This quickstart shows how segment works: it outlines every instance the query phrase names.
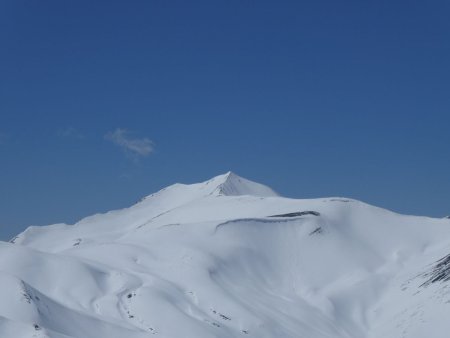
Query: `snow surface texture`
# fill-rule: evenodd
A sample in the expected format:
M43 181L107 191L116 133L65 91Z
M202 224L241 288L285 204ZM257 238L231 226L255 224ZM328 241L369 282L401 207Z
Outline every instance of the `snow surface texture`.
M42 337L65 338L124 338L161 337L174 338L233 337L376 338L385 337L400 338L449 338L450 323L450 220L399 215L358 201L340 198L301 200L280 197L269 188L228 173L199 184L188 185L176 184L149 196L130 208L88 217L73 225L61 224L29 228L8 243L0 242L0 338Z

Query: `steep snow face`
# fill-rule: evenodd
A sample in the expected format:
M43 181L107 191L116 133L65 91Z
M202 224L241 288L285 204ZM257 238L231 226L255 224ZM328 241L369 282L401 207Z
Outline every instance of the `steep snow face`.
M223 195L228 196L236 196L247 195L265 197L274 197L279 195L272 190L272 189L264 185L254 182L248 180L238 176L232 172L228 172L227 174L216 177L206 183L216 187L213 192L213 194Z
M302 337L315 338L442 337L448 337L450 308L450 220L400 215L353 200L340 198L297 200L280 197L269 187L241 178L231 172L205 182L191 185L176 184L147 197L132 207L86 218L73 225L58 224L45 227L31 227L8 243L0 244L0 337L113 338L168 337Z

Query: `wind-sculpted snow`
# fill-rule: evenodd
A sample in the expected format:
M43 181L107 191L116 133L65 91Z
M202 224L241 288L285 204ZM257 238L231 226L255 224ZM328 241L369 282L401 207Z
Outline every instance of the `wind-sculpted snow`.
M319 213L315 211L303 211L299 212L294 212L285 214L277 215L273 215L269 217L296 217L303 216L307 215L320 216L320 213Z
M450 249L450 225L447 219L436 219L400 215L353 200L338 198L298 200L279 197L271 189L229 173L198 184L188 185L176 184L147 197L132 207L86 218L73 225L60 224L44 227L32 227L16 237L12 243L0 243L0 338L42 337L61 338L222 337L374 338L385 337L448 337L450 309L450 283L447 272Z

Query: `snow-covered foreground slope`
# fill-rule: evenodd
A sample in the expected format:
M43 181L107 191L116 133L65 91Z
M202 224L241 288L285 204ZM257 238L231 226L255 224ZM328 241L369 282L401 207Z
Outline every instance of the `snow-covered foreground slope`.
M71 338L210 337L336 337L446 338L450 329L450 251L450 220L400 215L353 200L337 198L298 200L280 197L269 188L228 173L199 184L189 185L176 184L147 197L132 207L86 218L74 225L61 224L44 227L31 227L9 243L0 242L0 338L40 337Z

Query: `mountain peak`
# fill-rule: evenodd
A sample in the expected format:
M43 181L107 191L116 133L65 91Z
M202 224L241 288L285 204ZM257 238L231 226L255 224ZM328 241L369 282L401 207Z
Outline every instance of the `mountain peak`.
M133 207L92 216L70 226L64 224L29 228L10 243L0 242L0 337L27 338L31 337L138 338L159 337L225 337L229 338L268 337L348 338L353 337L422 337L421 332L430 332L429 337L448 337L450 308L445 302L449 299L450 230L449 221L410 216L404 216L342 198L316 199L261 198L256 196L274 196L272 189L229 172L200 183L171 185ZM379 314L366 316L376 308Z
M227 173L217 176L204 183L208 185L213 184L214 188L215 187L211 194L216 195L229 196L233 196L250 195L262 197L271 197L278 196L278 194L270 188L262 184L255 182L249 180L239 176L231 171L227 172Z

